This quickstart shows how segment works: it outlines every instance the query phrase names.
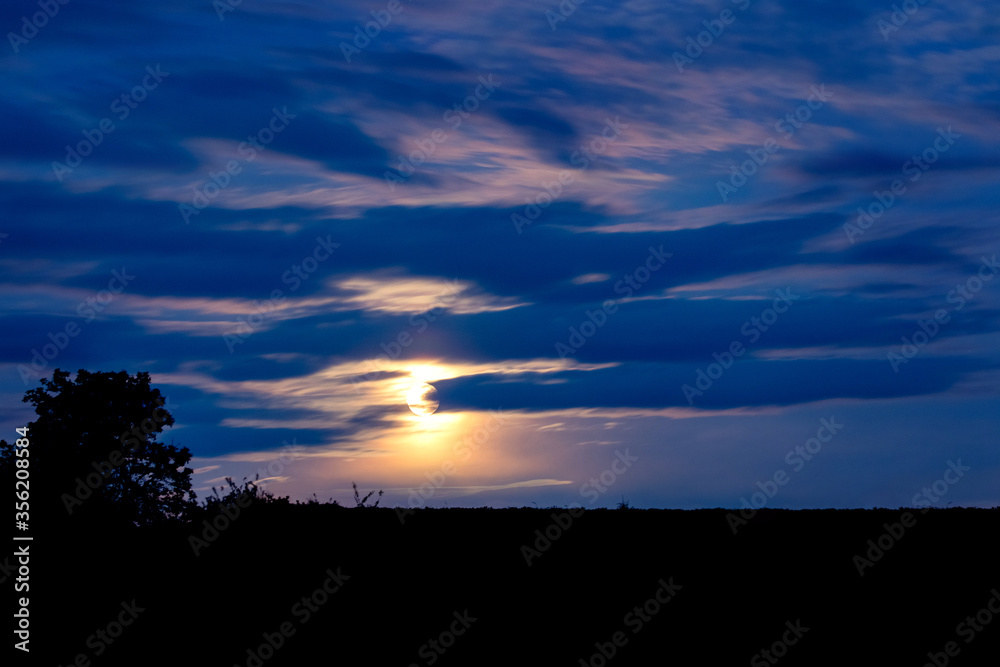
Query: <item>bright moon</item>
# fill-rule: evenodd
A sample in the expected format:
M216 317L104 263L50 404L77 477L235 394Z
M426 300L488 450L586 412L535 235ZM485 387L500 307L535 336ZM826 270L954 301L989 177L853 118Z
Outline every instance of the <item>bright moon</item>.
M407 394L407 402L411 410L415 415L422 416L427 416L433 414L439 406L438 393L436 389L431 384L422 383L414 386Z

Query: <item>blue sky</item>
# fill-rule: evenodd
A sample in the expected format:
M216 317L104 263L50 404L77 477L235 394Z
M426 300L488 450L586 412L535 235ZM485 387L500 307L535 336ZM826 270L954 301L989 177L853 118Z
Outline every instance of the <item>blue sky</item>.
M737 507L784 470L789 479L765 500L770 508L910 506L958 460L971 469L933 503L995 507L1000 483L998 388L1000 92L1000 21L981 3L767 2L469 3L208 1L127 4L72 0L65 4L9 2L0 11L6 42L0 58L5 83L0 150L1 429L11 432L32 417L20 397L54 369L149 372L177 419L165 438L192 449L199 494L226 477L260 476L280 496L349 499L351 484L385 490L384 504L432 506L615 505L623 496L638 507ZM430 417L411 413L405 395L424 381L436 386L441 407Z

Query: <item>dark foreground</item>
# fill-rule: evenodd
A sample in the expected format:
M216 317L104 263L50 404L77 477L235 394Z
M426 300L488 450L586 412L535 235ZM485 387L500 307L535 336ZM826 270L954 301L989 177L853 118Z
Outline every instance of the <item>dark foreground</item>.
M215 537L203 527L107 535L93 530L33 542L31 660L15 650L13 664L274 666L279 665L674 665L996 665L1000 654L1000 613L1000 569L997 556L1000 510L928 510L908 510L761 511L734 535L724 511L590 510L575 518L565 509L478 509L420 510L401 521L396 510L303 506L252 506ZM189 536L205 538L196 557ZM13 598L10 577L3 586Z

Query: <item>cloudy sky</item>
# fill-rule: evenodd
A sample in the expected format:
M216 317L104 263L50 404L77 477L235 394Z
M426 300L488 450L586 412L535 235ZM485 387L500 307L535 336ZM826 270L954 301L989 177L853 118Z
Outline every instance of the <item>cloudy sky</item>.
M384 489L383 505L612 507L623 498L640 507L739 507L743 501L789 508L1000 504L999 335L1000 24L992 7L976 1L888 3L776 0L476 2L210 0L134 2L4 2L0 158L0 405L0 428L9 433L32 417L20 397L54 369L149 372L177 422L164 439L191 448L200 494L227 477L260 476L279 495L350 501L352 480L365 490ZM438 412L420 417L407 407L407 393L424 381L437 388Z

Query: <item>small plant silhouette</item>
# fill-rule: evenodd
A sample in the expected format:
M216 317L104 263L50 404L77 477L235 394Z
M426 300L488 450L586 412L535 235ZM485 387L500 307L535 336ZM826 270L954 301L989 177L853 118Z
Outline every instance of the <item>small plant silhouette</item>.
M242 486L235 483L231 477L224 478L229 486L229 491L224 495L220 494L226 488L217 489L213 486L211 495L206 497L202 506L202 510L220 511L222 507L231 505L241 501L245 498L256 504L288 504L288 497L277 497L259 485L259 473L252 482L244 476Z
M307 498L304 503L296 500L296 505L300 504L312 506L315 505L321 505L325 504L332 505L336 507L340 507L339 502L331 497L328 501L324 503L318 500L317 496L314 492L311 498Z
M354 491L354 498L357 508L371 508L378 507L383 491L379 490L377 499L374 504L366 504L367 500L376 492L372 491L362 498L359 493L358 488L356 483L352 482L352 484Z
M623 495L621 502L618 504L616 509L621 510L626 510L633 509L629 502L624 499Z

